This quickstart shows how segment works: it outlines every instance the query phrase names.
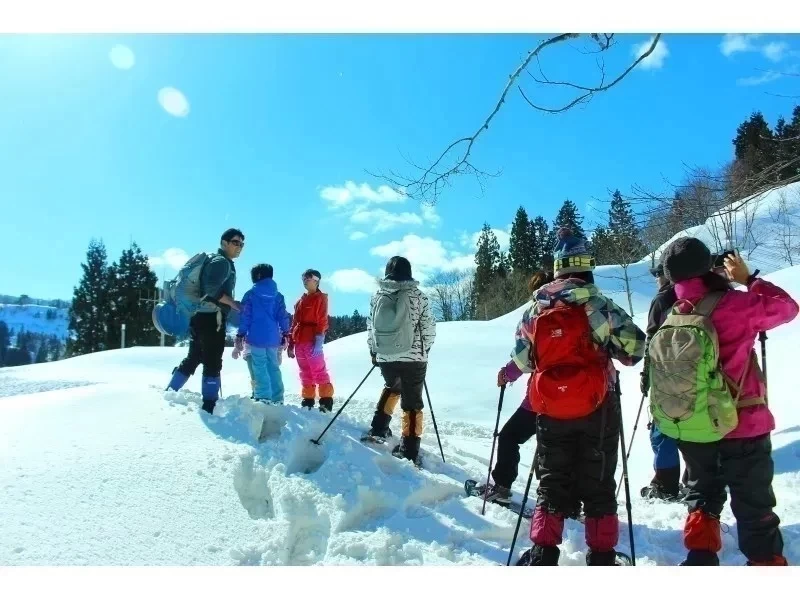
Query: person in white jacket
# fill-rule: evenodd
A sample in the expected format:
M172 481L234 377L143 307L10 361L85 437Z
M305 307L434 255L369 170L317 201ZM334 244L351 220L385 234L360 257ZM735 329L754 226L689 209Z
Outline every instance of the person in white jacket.
M420 441L423 430L423 389L427 368L428 355L436 337L436 324L432 314L428 297L419 290L419 284L412 276L411 264L405 257L395 256L387 262L384 279L379 283L379 289L371 299L370 310L367 320L368 344L373 363L379 367L386 383L380 396L367 438L380 441L392 435L388 425L399 399L403 413L401 443L391 452L395 457L408 459L418 464Z

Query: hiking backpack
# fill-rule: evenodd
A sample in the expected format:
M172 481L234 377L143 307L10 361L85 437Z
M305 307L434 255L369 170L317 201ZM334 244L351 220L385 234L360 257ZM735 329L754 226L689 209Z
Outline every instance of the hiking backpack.
M182 337L187 334L189 327L189 319L202 306L202 299L205 295L201 283L201 275L204 267L215 255L201 252L189 259L179 271L175 278L164 283L162 301L155 306L152 314L154 324L159 331L170 336Z
M538 314L533 323L532 348L532 364L535 369L529 384L529 399L535 412L557 419L573 419L586 416L595 411L604 401L608 393L607 357L593 344L590 324L585 308L581 305L566 304L548 308Z
M416 327L412 320L412 316L409 289L401 289L395 292L378 292L371 314L372 324L372 339L375 352L379 354L388 356L406 353L412 349Z
M717 332L711 320L711 314L725 292L710 292L688 313L681 313L679 309L680 301L674 306L662 325L653 336L649 345L650 410L659 430L668 437L691 442L706 443L719 441L738 426L737 408L765 403L761 398L739 400L741 386L755 358L755 353L744 369L741 380L736 384L722 372L719 360L719 341Z

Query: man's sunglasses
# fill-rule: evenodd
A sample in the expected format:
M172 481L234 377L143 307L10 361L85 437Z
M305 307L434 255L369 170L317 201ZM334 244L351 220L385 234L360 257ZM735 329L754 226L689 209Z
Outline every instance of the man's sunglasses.
M245 242L237 239L233 239L233 240L227 242L230 244L232 244L238 247L244 247Z

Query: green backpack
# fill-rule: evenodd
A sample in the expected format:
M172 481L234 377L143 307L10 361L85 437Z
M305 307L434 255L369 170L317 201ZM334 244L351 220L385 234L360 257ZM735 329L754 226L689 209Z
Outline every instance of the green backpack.
M742 384L751 367L759 368L753 352L738 384L735 383L722 372L719 362L719 344L717 332L711 321L711 314L724 293L711 291L688 314L682 314L675 306L652 338L648 347L651 413L661 433L671 438L698 443L708 443L720 440L738 426L738 408L766 403L763 398L739 399Z

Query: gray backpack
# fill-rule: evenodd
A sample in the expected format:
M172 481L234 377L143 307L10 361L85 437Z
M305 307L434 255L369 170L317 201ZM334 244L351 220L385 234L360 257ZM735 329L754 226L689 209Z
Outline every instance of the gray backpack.
M378 293L372 312L372 340L376 353L389 356L405 353L412 349L416 326L412 320L412 316L409 289L401 289L393 292L382 291Z

